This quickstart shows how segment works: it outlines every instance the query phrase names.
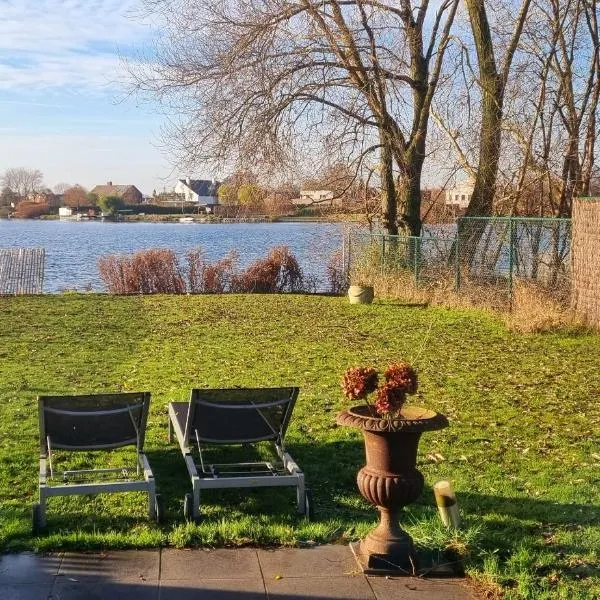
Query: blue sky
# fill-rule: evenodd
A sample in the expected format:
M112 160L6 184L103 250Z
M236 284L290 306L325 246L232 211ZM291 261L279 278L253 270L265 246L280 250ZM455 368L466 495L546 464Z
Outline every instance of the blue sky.
M0 172L11 167L39 168L43 173L46 185L52 187L60 182L79 183L89 188L109 180L115 183L136 185L145 193L171 187L179 174L158 147L162 117L149 104L138 106L134 100L124 100L123 73L119 57L129 55L134 47L142 48L149 38L151 31L132 17L138 0L0 0Z

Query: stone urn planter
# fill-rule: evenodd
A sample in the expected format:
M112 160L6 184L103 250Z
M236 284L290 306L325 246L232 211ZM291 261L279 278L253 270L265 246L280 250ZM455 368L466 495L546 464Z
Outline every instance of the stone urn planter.
M374 290L373 286L363 285L351 285L348 290L348 295L350 303L361 304L371 304L374 298Z
M359 491L367 501L376 506L380 514L380 524L352 549L363 571L367 574L377 574L414 575L419 573L419 561L411 536L400 527L398 520L401 510L420 496L424 486L423 475L416 469L417 451L420 437L423 432L437 430L447 427L448 422L445 416L428 409L404 405L397 417L389 418L374 417L368 406L357 406L344 411L337 416L337 424L361 429L364 437L366 457L366 464L358 473L357 480Z

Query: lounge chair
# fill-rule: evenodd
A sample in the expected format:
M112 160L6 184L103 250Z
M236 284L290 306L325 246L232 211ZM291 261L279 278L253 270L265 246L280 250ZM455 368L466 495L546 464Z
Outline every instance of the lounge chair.
M175 436L181 449L192 484L192 493L184 496L184 515L186 519L198 520L200 513L200 490L240 487L291 486L296 487L298 512L308 517L311 510L311 492L305 488L304 474L284 448L284 438L299 390L295 387L276 388L192 389L189 402L173 402L169 404L169 442ZM261 442L270 442L274 447L276 460L206 464L205 455L208 447L214 446L255 445ZM199 463L194 460L194 446L197 452Z
M46 502L49 497L86 494L139 491L148 492L148 514L151 519L160 520L162 513L160 497L156 492L154 476L143 449L146 425L151 395L147 392L129 393L38 397L40 445L39 500L33 507L33 531L40 531L46 525ZM69 470L57 471L54 451L67 452L112 450L133 445L136 449L136 464L129 467Z

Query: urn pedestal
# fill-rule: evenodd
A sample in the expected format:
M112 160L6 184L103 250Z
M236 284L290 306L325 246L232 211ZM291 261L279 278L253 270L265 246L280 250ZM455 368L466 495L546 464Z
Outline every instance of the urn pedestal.
M377 508L380 514L380 524L357 545L353 545L352 549L363 572L369 574L415 575L421 573L426 566L416 551L411 536L399 526L399 516L403 508L413 502L421 495L424 485L423 475L416 469L418 443L422 432L442 429L449 425L445 416L430 410L411 406L403 408L399 417L391 420L371 416L368 406L359 406L340 413L337 418L338 424L362 429L365 444L366 464L357 475L358 488L363 497Z

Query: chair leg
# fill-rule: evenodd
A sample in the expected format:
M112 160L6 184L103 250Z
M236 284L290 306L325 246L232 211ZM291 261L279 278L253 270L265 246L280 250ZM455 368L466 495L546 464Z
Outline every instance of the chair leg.
M39 522L38 524L40 529L46 528L46 503L45 486L41 485L39 489L39 512L38 514L39 518Z
M150 520L154 521L156 517L156 490L154 478L148 478L148 515Z
M168 416L168 442L171 443L173 442L173 436L174 432L170 414Z
M297 473L297 512L304 515L306 514L305 484L304 475L303 473Z
M195 477L192 480L193 509L193 516L192 514L194 520L198 520L200 517L200 491L199 478Z

